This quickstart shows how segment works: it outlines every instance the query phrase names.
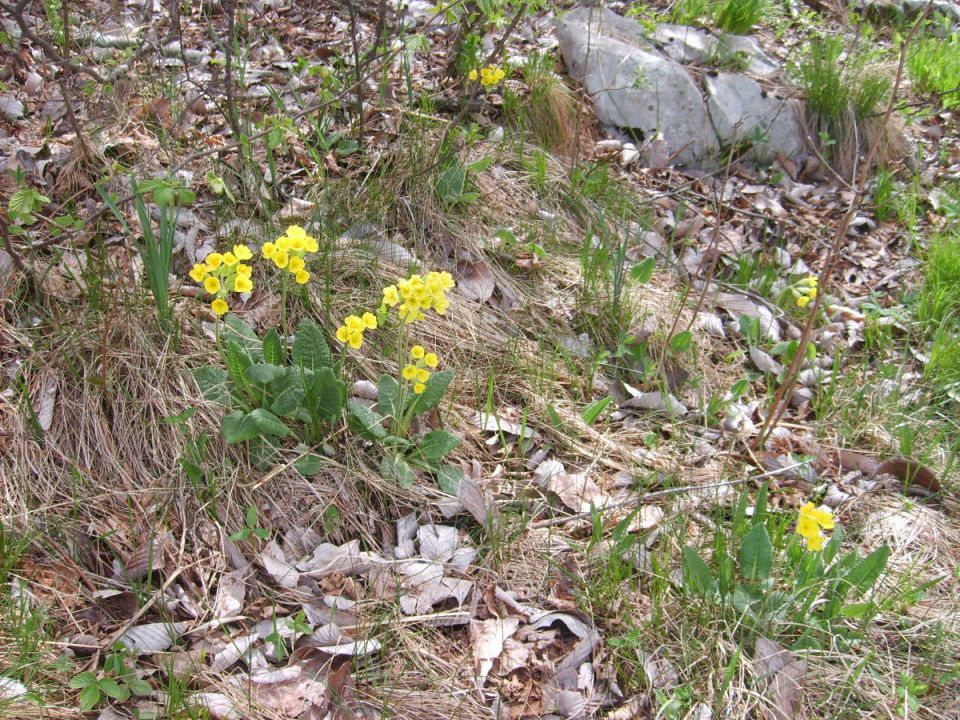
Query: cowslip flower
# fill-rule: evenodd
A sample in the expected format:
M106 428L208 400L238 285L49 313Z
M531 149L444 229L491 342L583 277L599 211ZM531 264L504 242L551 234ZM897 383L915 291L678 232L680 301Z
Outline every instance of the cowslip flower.
M505 71L501 68L490 63L489 65L478 70L474 69L471 70L468 77L472 81L479 79L481 83L485 88L494 87L504 80L505 76Z
M252 267L243 263L242 260L251 259L253 255L249 247L238 243L232 250L225 253L213 252L208 254L204 261L193 266L189 273L190 278L201 285L206 293L214 297L210 307L216 315L223 316L230 310L226 298L231 293L248 293L253 290Z
M396 284L384 287L382 307L385 313L387 307L396 308L400 319L407 323L412 323L426 318L425 311L431 310L443 316L450 305L446 293L456 285L450 272L433 271L424 276L415 273L407 278L399 279Z
M404 366L401 372L401 377L407 381L413 383L413 393L420 395L426 390L426 385L432 374L429 368L436 368L439 363L439 359L435 353L427 353L422 345L416 344L410 350L411 362Z
M303 285L310 281L311 273L306 269L307 255L318 252L319 248L317 240L308 234L302 227L293 224L287 228L285 233L274 241L265 243L261 250L263 256L272 261L277 268L287 270L294 278L297 283Z
M818 291L818 281L816 276L811 275L801 280L792 286L790 289L795 299L797 306L801 308L806 308L817 297Z
M369 329L376 329L378 325L376 316L369 312L364 312L361 316L355 315L349 315L345 317L342 325L337 328L335 335L340 342L348 345L354 349L360 349L364 341L364 332Z
M812 502L808 502L800 508L796 532L804 538L807 549L814 551L821 551L829 538L822 531L835 529L836 523L832 511L828 508L815 506Z

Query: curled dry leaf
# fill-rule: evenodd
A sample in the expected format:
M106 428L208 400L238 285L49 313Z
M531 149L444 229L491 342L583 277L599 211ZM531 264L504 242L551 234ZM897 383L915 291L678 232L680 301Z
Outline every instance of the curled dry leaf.
M673 415L685 416L689 410L672 394L657 391L651 392L643 392L624 382L624 387L631 396L628 400L620 404L620 408L642 409L663 412Z
M222 574L217 587L217 592L213 607L214 617L223 618L235 616L243 609L247 586L245 578L247 573L241 569Z
M7 700L12 700L22 696L27 695L29 691L27 687L18 681L6 677L0 676L0 699Z
M760 327L765 336L773 342L779 342L781 338L781 331L779 323L772 312L766 305L757 303L745 295L721 292L716 295L716 303L730 314L737 322L744 315L758 318L760 322Z
M700 330L713 337L720 338L725 338L726 334L722 320L719 316L713 313L702 312L698 312L695 321L695 327Z
M754 365L762 372L777 376L784 370L783 366L770 355L764 351L751 345L749 351L750 358Z
M546 460L534 472L535 479L541 487L557 495L565 506L577 512L588 512L593 507L601 507L607 503L609 498L593 480L588 477L586 473L567 473L562 463L555 460Z
M490 266L485 260L474 261L470 260L462 260L456 263L455 273L458 289L461 295L467 299L483 303L491 298L496 288L496 281Z
M242 712L232 700L222 693L196 693L187 697L187 703L191 706L205 709L211 716L217 720L239 720L242 716Z
M172 645L188 627L188 623L181 622L177 623L150 623L131 628L117 640L137 655L151 654L164 651Z
M793 720L802 692L802 682L808 666L805 661L796 659L792 654L780 645L765 638L759 638L756 645L758 679L767 686L767 696L770 702L770 717L774 720Z
M275 540L271 540L261 553L260 559L264 568L274 581L282 587L290 589L296 588L300 579L300 574L294 565L286 560L284 552Z
M502 618L497 617L486 620L470 622L470 636L473 649L474 661L478 687L483 687L496 659L498 659L503 651L505 641L514 635L519 626L520 620L514 617Z
M526 439L536 438L538 435L534 429L530 427L501 417L490 413L475 413L472 420L473 424L484 432L496 433L497 434L502 433Z

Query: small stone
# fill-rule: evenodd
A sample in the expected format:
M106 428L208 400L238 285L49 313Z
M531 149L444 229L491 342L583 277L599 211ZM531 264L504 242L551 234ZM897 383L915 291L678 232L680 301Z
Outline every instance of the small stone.
M22 118L25 113L25 108L24 104L15 98L9 95L0 96L0 115L6 120L10 122L14 122Z

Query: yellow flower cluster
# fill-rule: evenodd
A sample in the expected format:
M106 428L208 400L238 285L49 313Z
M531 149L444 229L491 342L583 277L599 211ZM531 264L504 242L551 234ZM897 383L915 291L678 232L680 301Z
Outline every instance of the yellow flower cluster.
M446 293L456 285L450 272L440 272L432 271L424 277L418 274L400 280L394 285L387 286L383 291L383 306L398 307L399 318L408 324L425 318L424 310L433 309L437 314L444 315L449 305Z
M822 530L832 530L836 525L832 510L815 506L811 501L801 507L796 532L803 537L809 550L816 551L822 550L828 538Z
M496 86L505 79L505 71L499 67L491 64L479 70L475 69L471 70L469 74L469 79L474 82L479 78L482 85L487 88Z
M288 226L285 234L274 241L265 243L262 249L262 253L265 258L273 261L277 268L285 269L293 275L297 283L302 285L308 282L311 276L310 272L306 268L306 254L318 252L318 244L316 239L308 235L302 227L296 225Z
M362 316L353 315L349 315L344 319L344 323L336 331L336 336L339 341L355 349L359 349L362 345L364 340L364 332L368 329L376 329L378 325L376 316L369 312L364 312Z
M413 390L415 394L422 394L426 388L426 383L431 376L430 370L438 367L440 358L435 354L426 352L422 345L414 345L409 352L414 362L407 364L403 369L401 375L407 381L414 383Z
M225 298L230 292L243 293L249 292L253 290L252 267L241 262L253 258L252 252L246 244L233 245L232 251L224 253L214 252L208 254L203 262L194 265L189 274L194 281L202 285L205 291L214 297L210 307L219 317L225 314L230 310Z
M795 284L791 289L796 300L797 305L801 308L805 308L817 297L818 289L818 281L815 276L811 275Z

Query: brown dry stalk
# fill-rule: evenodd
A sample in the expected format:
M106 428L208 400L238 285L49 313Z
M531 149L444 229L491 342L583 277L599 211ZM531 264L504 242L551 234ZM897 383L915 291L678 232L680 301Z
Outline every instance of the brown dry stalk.
M848 230L862 203L866 193L867 175L878 153L894 110L902 81L907 53L911 42L930 13L932 4L928 3L923 14L915 22L910 32L901 45L895 82L884 114L876 136L870 146L858 173L853 195L850 200L847 210L839 222L823 268L818 277L818 292L805 322L796 352L784 378L774 397L759 434L753 444L753 448L761 448L785 413L810 343L822 303Z

